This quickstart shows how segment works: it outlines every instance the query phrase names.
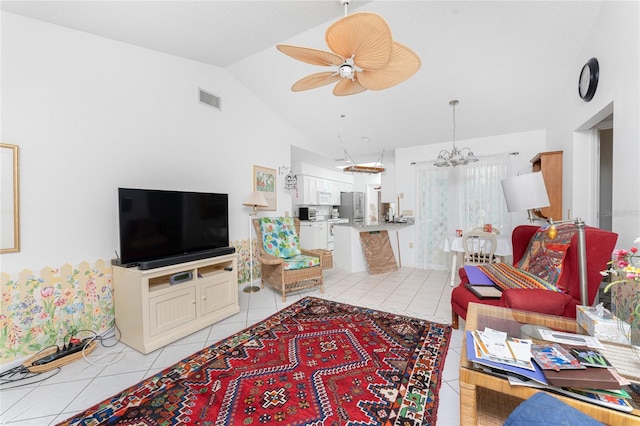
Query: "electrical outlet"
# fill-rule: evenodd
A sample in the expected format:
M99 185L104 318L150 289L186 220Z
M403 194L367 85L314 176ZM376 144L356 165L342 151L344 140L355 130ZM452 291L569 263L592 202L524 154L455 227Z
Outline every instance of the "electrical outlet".
M289 211L285 211L284 214L285 217L289 217Z
M413 247L413 242L409 242L409 248L412 249Z

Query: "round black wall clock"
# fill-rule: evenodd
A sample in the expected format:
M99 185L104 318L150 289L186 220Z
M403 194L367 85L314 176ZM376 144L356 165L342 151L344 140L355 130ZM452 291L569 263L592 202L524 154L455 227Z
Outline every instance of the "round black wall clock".
M591 58L583 67L580 74L578 85L578 92L580 97L586 102L590 101L593 97L597 88L599 76L599 64L597 58Z

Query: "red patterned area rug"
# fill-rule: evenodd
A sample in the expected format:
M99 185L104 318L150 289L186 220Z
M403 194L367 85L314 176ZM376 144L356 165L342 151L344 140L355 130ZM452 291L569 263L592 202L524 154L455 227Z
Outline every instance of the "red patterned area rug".
M130 425L343 425L435 425L441 376L451 334L451 326L311 297L307 297L259 323L196 353L159 373L65 421L63 425L88 425L107 424Z

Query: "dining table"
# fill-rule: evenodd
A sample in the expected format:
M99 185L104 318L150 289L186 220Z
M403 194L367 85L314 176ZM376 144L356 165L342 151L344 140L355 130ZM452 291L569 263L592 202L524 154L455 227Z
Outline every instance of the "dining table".
M464 254L463 237L452 235L445 237L443 245L443 251L452 253L451 276L451 284L452 288L455 284L455 275L458 268L462 266L463 254ZM504 262L508 256L512 256L512 245L510 236L504 235L496 235L497 246L494 255L499 262Z

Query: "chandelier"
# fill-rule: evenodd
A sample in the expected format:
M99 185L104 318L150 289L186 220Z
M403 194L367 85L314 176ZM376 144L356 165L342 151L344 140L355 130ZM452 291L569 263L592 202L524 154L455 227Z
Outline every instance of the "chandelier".
M465 165L471 162L477 162L479 160L468 147L465 147L460 150L455 146L455 132L456 128L455 113L455 109L459 102L458 100L452 100L448 103L452 106L453 112L453 147L450 153L445 150L440 151L434 165L437 167L447 167L451 166L455 167L459 165Z

